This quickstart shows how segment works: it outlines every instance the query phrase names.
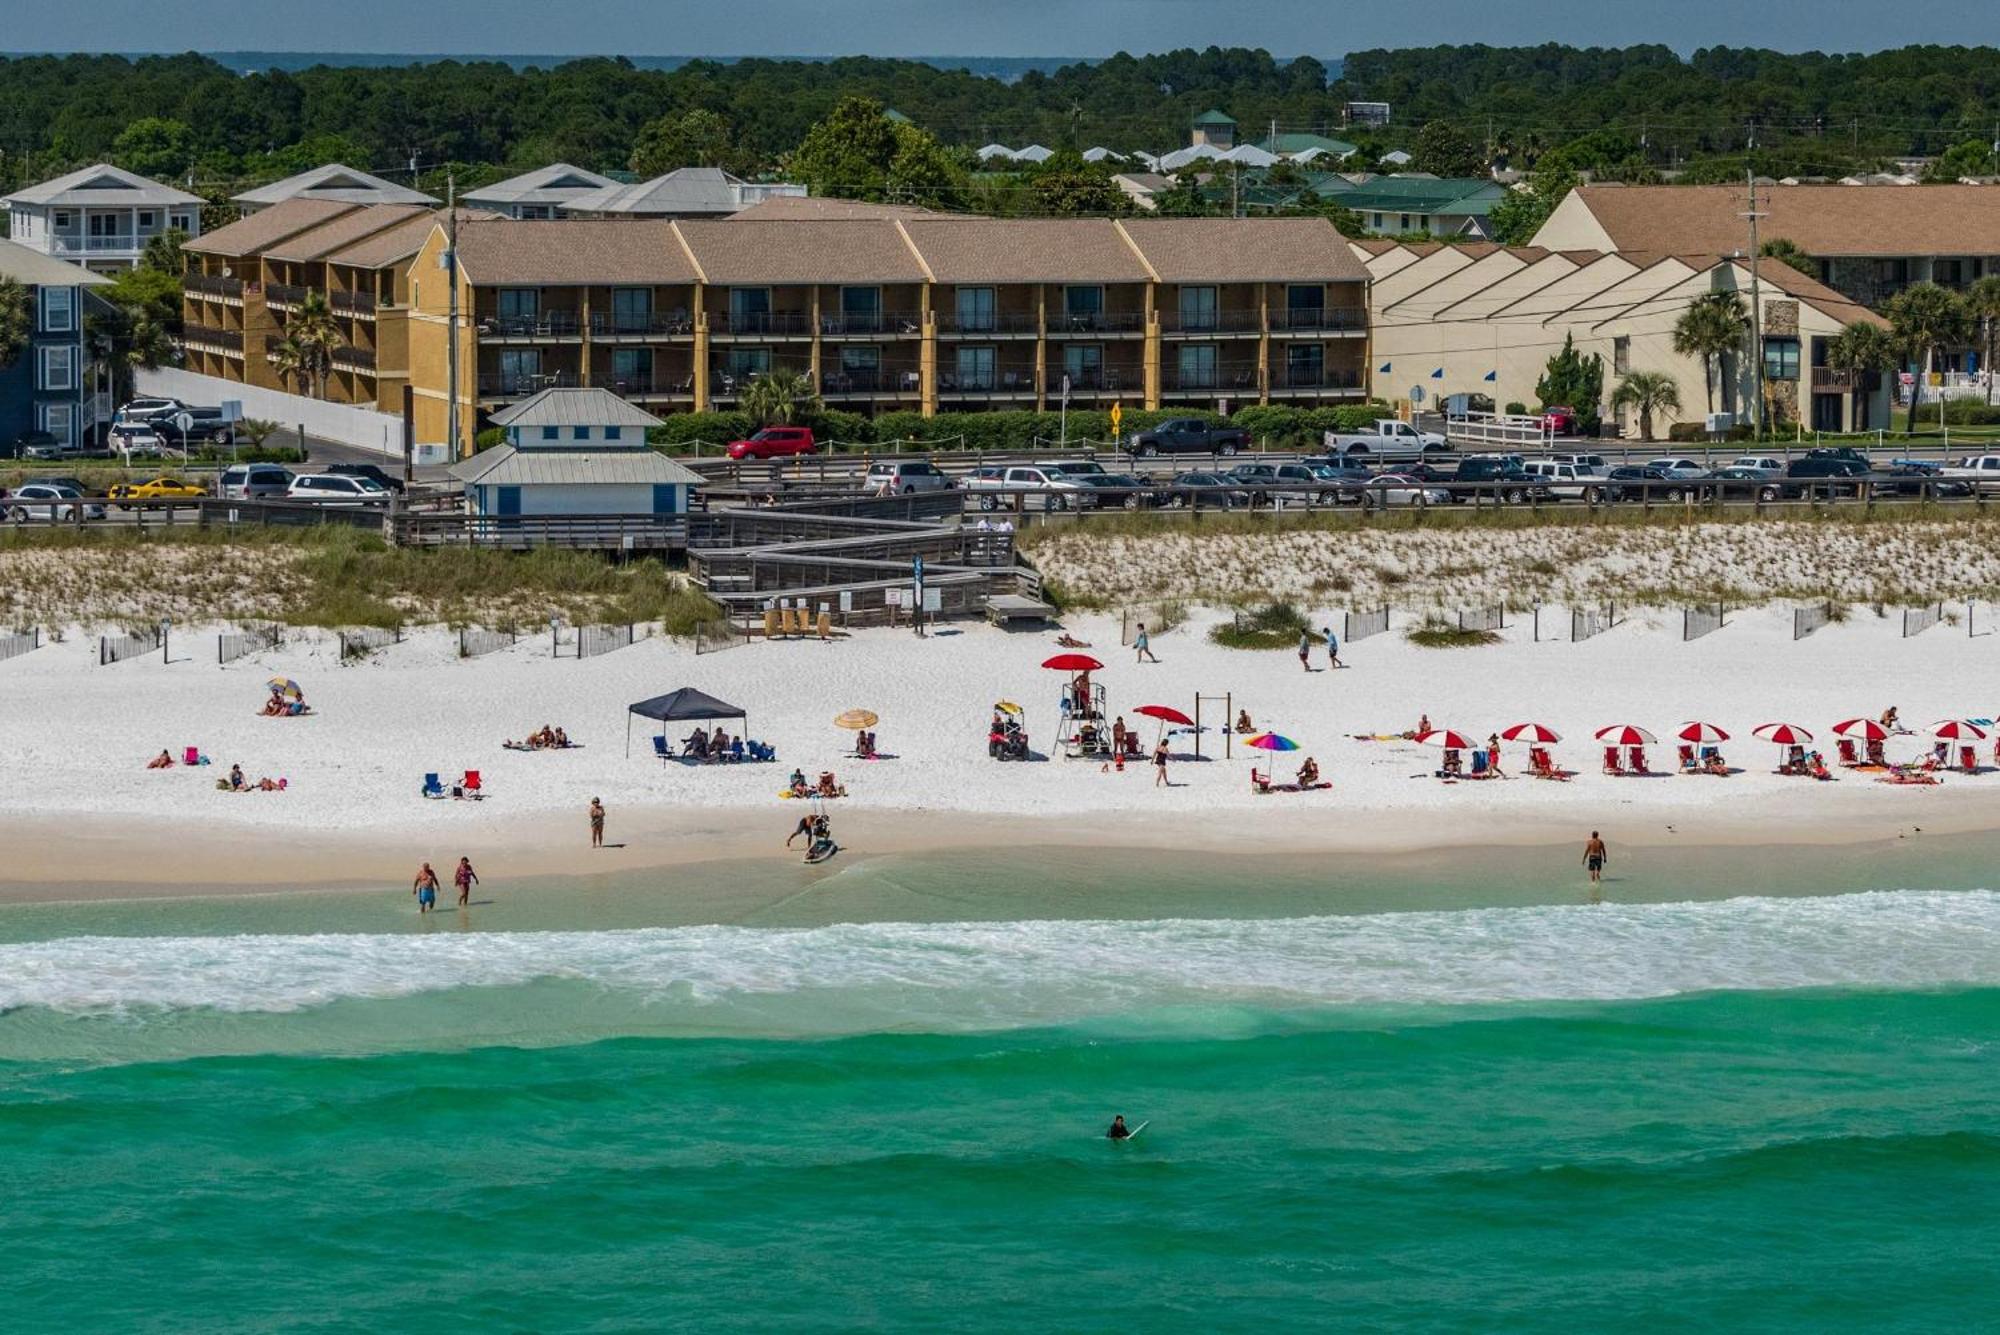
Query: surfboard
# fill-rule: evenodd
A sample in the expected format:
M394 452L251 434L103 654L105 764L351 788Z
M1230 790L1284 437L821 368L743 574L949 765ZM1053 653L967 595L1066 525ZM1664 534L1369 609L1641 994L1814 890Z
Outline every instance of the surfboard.
M839 851L839 845L830 842L823 852L809 851L805 861L809 866L829 859Z
M1129 1134L1121 1140L1113 1140L1114 1144L1126 1143L1138 1137L1150 1124L1150 1120L1147 1120L1130 1129Z

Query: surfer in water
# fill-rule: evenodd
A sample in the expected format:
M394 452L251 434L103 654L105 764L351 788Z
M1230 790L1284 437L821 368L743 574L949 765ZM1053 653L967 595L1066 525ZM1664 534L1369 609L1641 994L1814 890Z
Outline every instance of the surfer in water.
M1121 1140L1130 1138L1131 1132L1127 1126L1122 1114L1115 1116L1106 1134L1108 1139Z

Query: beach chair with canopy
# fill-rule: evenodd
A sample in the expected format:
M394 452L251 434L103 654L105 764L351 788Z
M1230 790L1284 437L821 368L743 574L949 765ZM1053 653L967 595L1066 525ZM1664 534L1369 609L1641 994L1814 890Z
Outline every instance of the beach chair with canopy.
M741 719L747 736L747 714L744 710L691 687L684 687L667 694L634 703L628 707L626 754L630 754L631 716L637 716L656 721L661 725L661 736L664 740L666 726L671 723L714 721L732 719Z

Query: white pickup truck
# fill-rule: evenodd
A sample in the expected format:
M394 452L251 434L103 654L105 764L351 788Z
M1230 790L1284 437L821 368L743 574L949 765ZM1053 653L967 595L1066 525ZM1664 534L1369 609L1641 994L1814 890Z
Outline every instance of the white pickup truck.
M1451 448L1442 434L1420 431L1411 424L1395 419L1378 419L1370 430L1351 433L1328 431L1323 435L1327 454L1336 458L1380 460L1418 460L1429 454L1442 453Z
M1940 470L1942 477L1967 480L1980 492L2000 491L2000 455L1965 456Z

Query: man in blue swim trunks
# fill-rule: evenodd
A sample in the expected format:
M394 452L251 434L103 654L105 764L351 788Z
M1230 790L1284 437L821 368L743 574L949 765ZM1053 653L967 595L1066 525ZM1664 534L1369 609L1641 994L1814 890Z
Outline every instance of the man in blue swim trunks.
M413 892L416 896L419 904L420 914L428 913L434 909L440 882L430 863L424 862L413 884Z

